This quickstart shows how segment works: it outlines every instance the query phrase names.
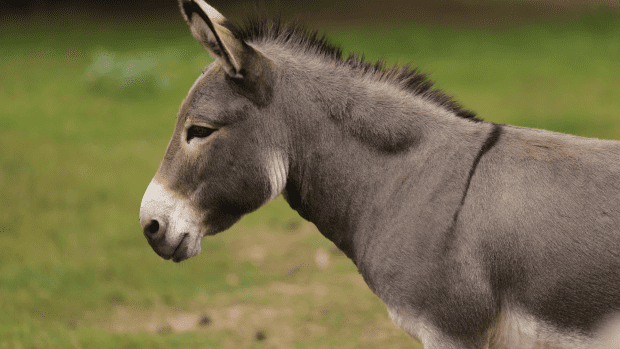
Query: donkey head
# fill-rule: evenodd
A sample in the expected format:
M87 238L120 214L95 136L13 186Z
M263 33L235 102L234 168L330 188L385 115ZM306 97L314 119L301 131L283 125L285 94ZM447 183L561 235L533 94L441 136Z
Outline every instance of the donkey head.
M201 237L215 234L228 228L245 214L255 210L281 193L286 183L288 164L286 153L286 135L276 132L279 120L272 106L274 71L272 62L257 50L235 37L227 27L227 20L213 8L201 0L180 0L181 10L195 38L206 48L215 59L195 82L181 106L174 131L161 164L144 195L140 211L140 222L147 240L157 254L166 259L172 259L177 262L199 254Z

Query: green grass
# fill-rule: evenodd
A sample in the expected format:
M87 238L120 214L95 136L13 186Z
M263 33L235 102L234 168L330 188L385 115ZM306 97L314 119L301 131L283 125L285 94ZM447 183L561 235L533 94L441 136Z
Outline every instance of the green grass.
M141 235L138 216L141 197L164 153L181 100L210 58L192 38L179 16L179 21L134 24L105 22L44 20L33 25L1 23L0 27L0 259L0 348L184 348L189 347L238 348L412 348L412 340L390 323L384 305L364 285L354 266L312 227L290 210L281 198L245 218L228 232L204 240L202 254L181 264L160 261ZM396 24L386 26L325 28L334 42L342 44L346 51L365 52L368 58L384 58L390 63L411 61L432 75L438 86L486 120L547 129L600 138L620 139L620 20L617 13L601 12L548 23L533 23L491 31ZM185 320L193 325L207 315L211 324L184 332L177 331ZM315 254L328 253L331 263L323 269L315 263ZM267 333L264 342L254 339L258 329Z

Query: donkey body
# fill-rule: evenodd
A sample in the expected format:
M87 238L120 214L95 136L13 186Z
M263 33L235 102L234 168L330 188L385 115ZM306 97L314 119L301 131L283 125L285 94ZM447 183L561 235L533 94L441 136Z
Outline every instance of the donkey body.
M176 127L163 161L141 201L140 221L150 246L163 258L180 261L200 253L200 238L226 230L241 217L282 193L293 209L310 221L354 262L370 287L386 304L393 321L429 348L608 348L619 330L617 318L620 310L620 142L589 139L546 131L482 122L437 90L421 74L407 68L384 69L380 64L372 65L354 56L343 61L339 50L301 27L251 19L242 27L235 26L202 0L181 0L181 10L197 40L217 59L197 80L180 108Z

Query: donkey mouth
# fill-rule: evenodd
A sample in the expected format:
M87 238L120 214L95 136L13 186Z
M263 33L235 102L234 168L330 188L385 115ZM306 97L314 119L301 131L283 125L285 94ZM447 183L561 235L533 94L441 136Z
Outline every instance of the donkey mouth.
M188 247L186 241L188 239L189 233L184 233L183 236L181 240L171 255L166 258L166 257L163 258L167 260L171 259L175 262L179 262L189 257L185 257L187 254Z
M153 250L162 258L166 260L171 260L177 263L196 255L200 252L200 244L198 241L198 246L196 246L196 242L191 237L191 233L184 233L181 240L171 253L169 252L163 252L170 249L165 248L163 244L156 245L158 244L151 243Z
M178 245L170 257L165 259L172 259L173 262L178 263L191 257L197 255L200 251L200 239L196 242L189 233L185 233L183 237Z

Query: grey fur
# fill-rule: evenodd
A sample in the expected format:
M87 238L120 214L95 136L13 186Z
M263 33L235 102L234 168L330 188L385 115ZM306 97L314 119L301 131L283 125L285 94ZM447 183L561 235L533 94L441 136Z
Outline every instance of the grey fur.
M215 48L210 50L218 59L196 81L180 110L176 128L155 180L202 214L195 213L207 236L225 230L245 214L258 208L273 196L275 173L286 178L285 198L300 215L312 223L356 264L368 285L387 305L395 322L422 341L426 348L590 348L602 343L602 330L620 311L620 142L590 139L540 130L477 121L437 90L406 88L395 78L386 78L383 68L368 69L363 60L348 63L310 38L305 43L285 29L263 35L247 35L227 22L220 22L234 34L223 40L241 66L235 72ZM158 210L157 198L145 199L140 219L149 242L160 255L180 261L196 253L193 231L170 240L174 208ZM213 131L207 138L187 141L188 126L207 125ZM268 161L277 161L276 169L269 168ZM219 33L207 33L197 39L211 37ZM213 39L203 45L215 45Z

